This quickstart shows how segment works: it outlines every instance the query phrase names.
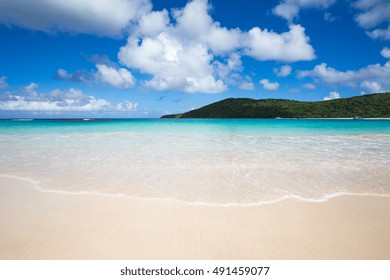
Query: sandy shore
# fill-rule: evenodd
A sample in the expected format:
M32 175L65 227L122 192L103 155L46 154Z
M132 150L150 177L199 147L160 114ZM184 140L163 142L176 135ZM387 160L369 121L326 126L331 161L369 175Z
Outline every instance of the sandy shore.
M225 207L190 205L168 201L148 201L117 197L109 197L90 195L68 195L38 191L27 181L11 178L0 177L0 259L390 259L390 198L374 196L341 196L322 203L315 203L291 200L265 205L242 207Z

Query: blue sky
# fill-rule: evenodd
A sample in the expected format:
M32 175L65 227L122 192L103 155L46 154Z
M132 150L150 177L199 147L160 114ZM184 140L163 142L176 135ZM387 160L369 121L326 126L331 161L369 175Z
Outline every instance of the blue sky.
M278 1L228 0L85 0L81 1L39 0L0 0L0 118L27 117L41 118L70 117L159 117L164 114L184 112L228 97L267 98L281 98L308 101L317 101L380 92L390 91L390 2L386 0L282 0Z

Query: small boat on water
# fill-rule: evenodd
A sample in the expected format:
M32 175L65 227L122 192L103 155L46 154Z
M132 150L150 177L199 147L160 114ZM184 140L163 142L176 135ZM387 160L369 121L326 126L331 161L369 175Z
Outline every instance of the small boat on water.
M362 120L363 118L359 116L355 116L354 115L353 120Z

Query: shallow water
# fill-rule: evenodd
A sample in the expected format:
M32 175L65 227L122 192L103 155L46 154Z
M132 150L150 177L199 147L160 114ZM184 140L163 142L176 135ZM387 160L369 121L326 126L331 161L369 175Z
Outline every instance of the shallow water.
M41 188L48 190L123 195L142 198L167 198L187 202L219 204L248 204L272 201L288 196L314 200L320 200L338 193L390 194L390 121L370 120L287 120L239 119L185 120L143 120L46 120L18 121L6 120L0 121L0 175L10 175L28 178L39 182Z

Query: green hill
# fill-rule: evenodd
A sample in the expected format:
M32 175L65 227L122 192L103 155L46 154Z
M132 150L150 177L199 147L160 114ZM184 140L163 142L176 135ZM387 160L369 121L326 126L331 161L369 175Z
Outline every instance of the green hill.
M351 118L355 116L359 116L363 118L390 118L390 93L381 93L327 101L311 102L304 102L280 99L266 99L258 100L246 98L228 98L182 114L170 115L161 116L163 118L275 118L279 117L284 118Z

